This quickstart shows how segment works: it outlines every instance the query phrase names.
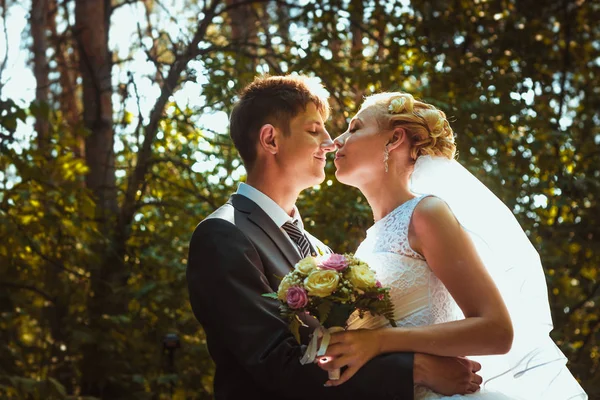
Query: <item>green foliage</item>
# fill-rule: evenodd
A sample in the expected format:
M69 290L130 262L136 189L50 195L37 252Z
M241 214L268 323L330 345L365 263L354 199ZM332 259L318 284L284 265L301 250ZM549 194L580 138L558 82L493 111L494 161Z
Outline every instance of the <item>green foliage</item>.
M359 316L363 319L368 311L372 316L379 315L383 316L389 321L390 325L394 327L396 326L393 303L391 300L389 292L389 288L379 288L375 291L373 291L366 296L360 299L355 303L357 308L359 309Z
M318 317L319 315L319 323L324 324L327 322L331 323L332 319L329 318L332 311L334 307L334 303L328 300L324 300L316 306ZM348 318L344 319L341 319L340 323L336 325L329 325L332 326L344 326L346 321ZM347 317L349 317L349 313L348 315Z
M327 313L325 318L320 321L324 327L328 328L335 327L344 327L354 308L352 305L346 304L333 303L329 308L329 312Z
M7 144L15 140L13 136L16 130L19 121L24 122L26 118L26 113L24 109L19 107L13 100L9 99L5 101L0 100L0 127L2 127L0 134L0 150L3 150Z

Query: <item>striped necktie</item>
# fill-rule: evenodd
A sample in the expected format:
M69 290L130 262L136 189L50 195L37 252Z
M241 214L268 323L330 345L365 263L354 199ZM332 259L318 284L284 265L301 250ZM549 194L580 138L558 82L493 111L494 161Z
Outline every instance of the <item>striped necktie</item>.
M301 230L295 224L288 221L283 224L282 227L293 241L295 242L303 258L309 256L311 253L311 248L310 244L308 240Z

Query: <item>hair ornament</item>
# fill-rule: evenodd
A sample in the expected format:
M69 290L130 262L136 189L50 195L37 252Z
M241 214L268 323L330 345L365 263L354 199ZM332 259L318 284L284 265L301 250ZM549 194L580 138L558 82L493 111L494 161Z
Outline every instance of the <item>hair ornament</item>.
M390 102L388 109L389 112L393 114L397 114L401 113L405 111L405 107L406 99L403 97L397 97Z

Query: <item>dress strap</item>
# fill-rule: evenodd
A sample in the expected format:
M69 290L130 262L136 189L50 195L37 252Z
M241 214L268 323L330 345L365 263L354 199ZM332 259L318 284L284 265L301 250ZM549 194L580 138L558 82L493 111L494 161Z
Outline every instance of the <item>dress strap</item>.
M409 257L423 260L425 258L420 254L411 248L408 238L410 223L415 209L422 199L431 195L420 195L408 201L401 206L401 215L399 223L400 235L401 239L399 245L399 253Z

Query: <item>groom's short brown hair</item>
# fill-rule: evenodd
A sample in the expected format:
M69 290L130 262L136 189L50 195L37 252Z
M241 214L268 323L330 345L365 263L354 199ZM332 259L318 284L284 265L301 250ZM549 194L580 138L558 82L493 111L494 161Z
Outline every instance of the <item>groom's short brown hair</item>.
M230 116L230 135L248 171L252 168L256 159L256 146L260 129L265 124L269 123L284 131L285 136L290 134L290 121L312 101L326 121L329 115L328 94L321 84L314 78L303 76L287 76L260 76L242 90L239 101L235 105Z

